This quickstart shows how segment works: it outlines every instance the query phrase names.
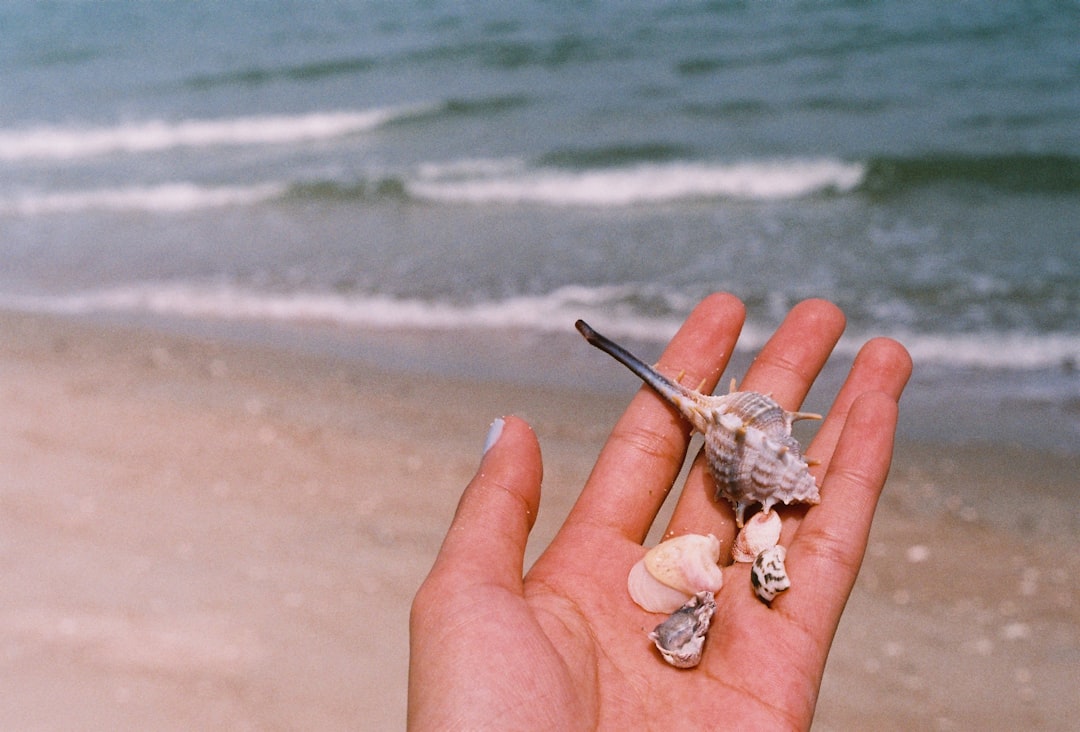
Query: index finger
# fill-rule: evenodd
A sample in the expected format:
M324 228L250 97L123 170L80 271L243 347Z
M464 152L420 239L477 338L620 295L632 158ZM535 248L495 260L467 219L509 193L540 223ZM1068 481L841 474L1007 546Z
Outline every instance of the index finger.
M812 637L831 638L860 568L877 502L890 467L897 416L897 402L895 396L880 392L864 392L854 400L840 434L825 479L827 489L819 506L805 515L789 549L787 564L792 577L799 577L799 592L793 592L776 606L785 614L799 619L798 625Z

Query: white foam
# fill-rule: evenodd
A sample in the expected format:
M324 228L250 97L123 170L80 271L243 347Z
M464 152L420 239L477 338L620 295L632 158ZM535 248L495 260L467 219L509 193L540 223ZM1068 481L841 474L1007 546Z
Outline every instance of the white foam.
M420 112L428 108L412 106L353 111L322 112L298 115L249 116L217 119L193 119L176 121L150 120L92 128L47 126L0 131L0 160L13 161L36 159L67 160L118 153L147 153L182 147L207 147L227 145L282 144L333 138L374 129L392 120Z
M546 169L503 171L492 165L477 166L472 176L450 175L439 169L422 170L419 178L407 184L408 192L419 198L448 202L481 203L531 203L574 206L626 206L641 203L661 203L682 200L725 198L753 200L775 200L797 198L830 191L847 192L858 186L864 178L866 168L860 164L827 159L761 161L727 164L682 162L575 171Z
M1029 370L1060 367L1065 364L1080 365L1080 334L1063 332L1039 333L1013 331L1003 332L946 334L942 333L925 334L921 333L899 332L892 335L907 347L915 363L935 363L955 366L1018 370Z
M481 328L520 328L544 332L565 331L575 318L601 314L613 324L606 329L616 336L665 341L677 330L682 318L635 316L624 298L641 289L628 286L585 287L569 285L541 295L523 295L505 299L463 304L379 295L354 295L324 292L265 293L225 284L200 286L180 283L147 283L102 290L51 296L0 296L0 306L23 310L80 315L97 313L126 312L215 319L323 323L359 327L446 330Z
M12 215L29 216L97 210L137 210L162 213L174 213L204 208L237 205L248 205L283 195L288 187L274 182L247 186L218 186L208 187L186 182L179 182L154 186L113 188L58 192L16 194L0 199L0 215Z
M564 286L547 293L460 304L449 302L381 295L322 292L269 293L225 284L146 283L98 291L37 297L0 296L0 306L21 310L75 314L126 312L192 318L299 323L321 323L349 327L450 331L454 330L508 328L547 333L566 333L576 318L589 320L611 337L664 343L671 338L694 303L689 298L651 291L648 296L664 301L667 315L643 315L632 303L647 287L637 284L598 286ZM1080 362L1080 334L1064 333L1035 334L1018 332L965 334L894 332L844 336L835 352L852 357L870 336L889 335L907 346L917 364L1010 370L1038 370ZM767 341L772 326L748 321L739 340L739 351L756 351Z

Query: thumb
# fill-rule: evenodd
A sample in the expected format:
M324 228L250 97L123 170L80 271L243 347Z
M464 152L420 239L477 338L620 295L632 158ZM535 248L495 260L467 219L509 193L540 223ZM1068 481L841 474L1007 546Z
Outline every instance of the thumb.
M536 436L526 422L514 416L493 422L478 471L464 491L432 571L433 575L444 572L454 573L458 578L478 582L493 582L517 593L521 591L524 553L529 533L535 521L539 505L542 471L540 448Z

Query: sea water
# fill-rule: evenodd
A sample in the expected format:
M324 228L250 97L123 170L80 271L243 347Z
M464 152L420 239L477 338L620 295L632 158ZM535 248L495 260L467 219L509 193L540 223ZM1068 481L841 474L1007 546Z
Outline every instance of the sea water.
M325 337L383 365L568 383L596 370L595 353L571 339L578 316L653 356L698 299L715 290L731 291L749 306L741 353L752 353L799 299L823 296L841 305L850 321L839 355L849 358L867 337L886 334L904 341L917 362L904 430L924 439L1020 442L1080 456L1080 7L1074 2L621 2L66 2L11 1L0 11L0 306L125 319L153 318L303 342Z

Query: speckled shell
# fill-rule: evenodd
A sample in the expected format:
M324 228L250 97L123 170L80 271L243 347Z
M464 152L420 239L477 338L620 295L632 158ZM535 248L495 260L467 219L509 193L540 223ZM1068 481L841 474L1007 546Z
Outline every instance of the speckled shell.
M696 594L662 623L657 626L649 635L665 660L670 664L678 668L693 668L700 662L706 634L710 626L716 607L713 593L706 591Z
M735 510L737 526L742 527L746 508L760 503L766 513L776 503L818 503L820 499L817 485L802 456L799 444L792 434L792 423L799 419L820 419L820 415L787 411L769 396L755 392L734 390L723 396L706 395L668 379L617 344L598 333L580 319L575 326L590 343L620 361L677 408L696 429L704 434L704 447L710 472L716 482L716 497L728 500Z
M757 596L766 603L771 603L778 594L790 588L791 584L784 562L786 557L786 549L782 546L778 545L764 550L756 557L751 570L751 582Z

